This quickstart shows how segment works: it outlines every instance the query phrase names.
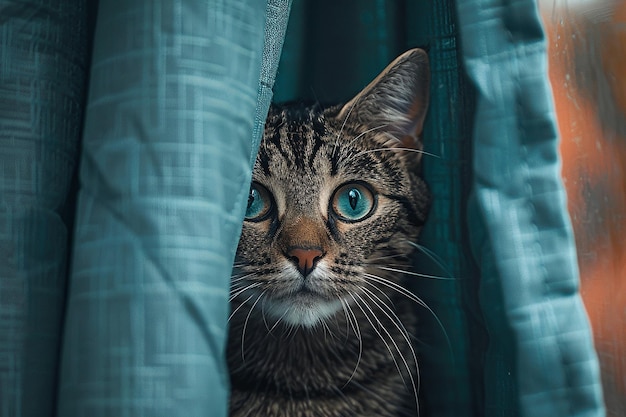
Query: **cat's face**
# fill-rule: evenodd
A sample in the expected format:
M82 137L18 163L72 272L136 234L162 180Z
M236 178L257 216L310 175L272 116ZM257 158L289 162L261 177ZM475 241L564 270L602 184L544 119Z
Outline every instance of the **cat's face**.
M425 53L414 49L399 57L373 82L345 106L324 110L317 107L273 107L270 112L254 169L250 195L238 250L231 291L238 302L257 303L260 313L292 325L313 326L339 312L359 299L389 291L388 285L380 282L381 276L390 277L384 266L400 262L410 254L426 215L428 200L426 187L418 176L421 146L417 138L421 131L428 100L428 66Z

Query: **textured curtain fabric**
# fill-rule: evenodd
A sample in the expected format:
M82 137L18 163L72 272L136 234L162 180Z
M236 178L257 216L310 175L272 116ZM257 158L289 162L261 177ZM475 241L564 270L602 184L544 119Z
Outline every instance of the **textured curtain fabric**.
M24 416L33 417L54 415L59 350L61 339L69 248L71 237L73 202L69 197L74 173L78 162L78 149L83 116L91 32L89 28L92 9L88 1L0 1L0 417Z
M0 1L0 416L226 416L229 379L224 360L229 277L248 192L251 168L270 101L291 0L184 0ZM598 367L584 310L578 294L575 252L560 179L556 131L546 71L545 42L534 1L456 0L425 2L386 0L295 0L276 85L275 100L309 99L332 103L349 99L398 54L414 46L429 50L432 76L431 105L425 128L424 172L435 199L422 239L415 269L440 278L415 280L414 290L434 311L416 310L422 324L419 339L422 415L458 417L603 416ZM72 181L80 163L80 190L76 211Z
M55 1L0 1L0 15L0 347L0 416L66 416L226 416L228 381L224 358L230 272L247 198L251 167L268 107L291 1L113 1ZM70 245L74 220L72 178L80 159L80 188L74 242ZM73 254L70 278L66 280L69 253Z
M491 336L485 363L485 386L494 388L485 391L485 415L558 416L604 416L598 365L587 317L578 290L578 274L574 241L562 182L554 109L547 74L546 42L535 1L457 0L465 65L477 92L477 107L473 138L473 193L469 209L473 251L481 271L479 296L487 328ZM512 412L502 412L506 403ZM503 341L502 334L511 338Z
M102 1L98 13L84 134L73 264L70 280L59 390L58 416L223 416L227 415L228 377L224 356L227 327L229 278L249 189L252 161L271 96L271 89L289 9L289 1Z
M436 156L424 157L424 173L434 195L434 203L420 242L424 249L416 261L416 269L442 278L416 280L414 288L441 320L444 330L427 310L416 310L422 323L417 344L420 353L421 401L424 415L451 416L603 416L596 356L585 312L577 291L576 255L561 182L555 122L547 76L545 42L534 0L509 2L473 0L425 2L372 0L336 2L321 0L295 1L276 86L275 100L290 100L303 97L324 102L344 101L365 85L393 58L410 47L425 47L429 52L432 73L431 104L424 132L425 150Z

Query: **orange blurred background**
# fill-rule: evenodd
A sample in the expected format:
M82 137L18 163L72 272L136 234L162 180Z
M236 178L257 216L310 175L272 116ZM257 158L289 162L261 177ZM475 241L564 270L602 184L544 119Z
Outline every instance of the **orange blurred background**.
M541 5L549 46L550 77L552 83L561 138L561 149L563 160L563 176L568 195L569 208L575 231L581 276L581 292L592 323L596 348L600 357L607 416L626 416L626 74L626 1L588 1L575 7L565 1L543 0Z

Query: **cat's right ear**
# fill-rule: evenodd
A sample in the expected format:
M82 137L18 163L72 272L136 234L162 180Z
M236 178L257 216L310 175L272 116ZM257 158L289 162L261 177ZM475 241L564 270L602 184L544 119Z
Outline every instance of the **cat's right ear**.
M355 122L386 133L397 140L397 146L416 148L421 148L418 138L421 134L428 107L429 99L430 74L428 57L425 51L421 49L412 49L399 56L380 73L374 80L343 107L337 117L342 121Z

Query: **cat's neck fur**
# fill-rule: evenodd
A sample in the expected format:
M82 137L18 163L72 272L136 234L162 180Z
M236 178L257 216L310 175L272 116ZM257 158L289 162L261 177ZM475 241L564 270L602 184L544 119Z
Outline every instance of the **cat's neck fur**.
M379 322L373 322L372 315L365 307L352 306L349 310L333 319L325 326L321 325L310 328L286 326L253 313L248 316L249 307L242 306L242 313L232 324L228 350L231 380L234 390L231 404L233 411L232 416L325 416L329 417L350 416L389 416L416 415L416 401L413 384L417 385L416 364L402 332L379 308L371 305ZM410 334L414 334L415 324L414 305L402 296L389 294L394 311ZM395 362L388 359L391 353L395 358ZM319 414L320 408L324 409L324 414Z

